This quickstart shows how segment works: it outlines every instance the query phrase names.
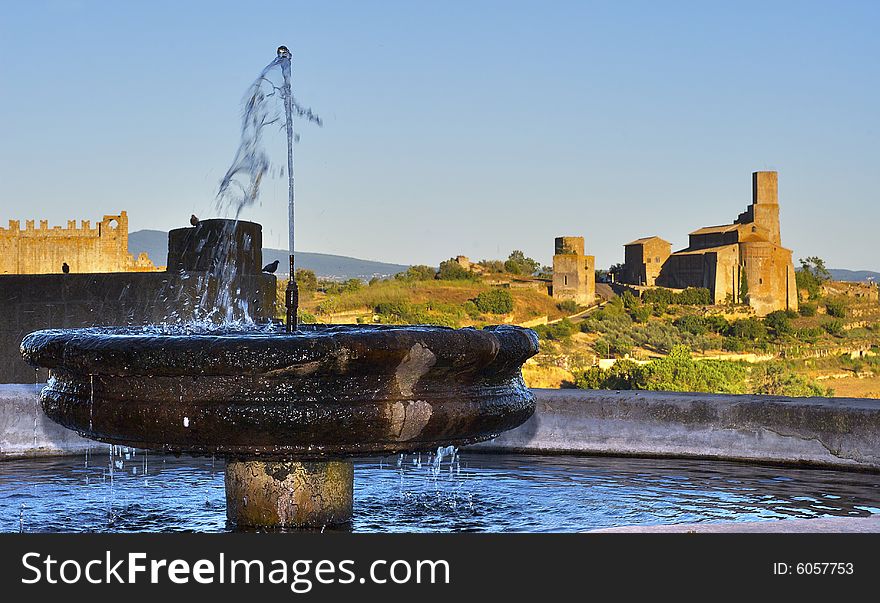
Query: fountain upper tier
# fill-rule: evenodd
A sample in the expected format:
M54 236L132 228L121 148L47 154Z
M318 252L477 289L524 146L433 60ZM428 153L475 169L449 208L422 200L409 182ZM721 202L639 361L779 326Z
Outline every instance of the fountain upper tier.
M320 459L432 449L440 445L460 445L484 440L523 423L534 411L534 398L524 384L520 370L522 363L537 352L537 336L531 330L510 326L457 329L428 326L383 326L304 325L299 332L284 333L272 328L245 330L172 327L137 329L124 328L38 331L26 337L20 348L29 364L50 368L50 380L41 397L44 410L54 421L99 441L178 453L224 455L231 458Z

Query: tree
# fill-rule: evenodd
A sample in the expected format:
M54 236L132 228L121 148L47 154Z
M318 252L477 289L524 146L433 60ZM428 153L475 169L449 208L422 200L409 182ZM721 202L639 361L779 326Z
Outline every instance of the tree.
M743 319L739 319L732 322L729 326L725 335L743 340L758 341L765 339L767 335L767 328L761 321L753 317Z
M318 282L315 272L308 269L300 268L295 270L295 280L301 292L311 293L316 291Z
M609 278L614 282L619 282L623 276L625 271L625 264L621 263L616 263L609 267L608 271Z
M777 337L785 335L792 334L794 330L792 326L791 321L787 313L783 310L778 310L768 314L764 319L764 324L774 332Z
M504 262L500 260L491 260L485 259L478 262L478 265L483 268L486 272L493 273L503 273L505 269L504 266Z
M540 269L540 263L533 259L528 257L520 250L513 250L504 265L506 271L512 274L532 275Z
M417 281L430 280L435 278L437 271L432 267L424 265L415 265L409 267L406 271L396 274L394 279L408 281Z
M709 330L705 320L699 316L691 314L687 314L677 319L673 323L673 325L683 332L695 335L700 335L704 334Z
M453 259L443 261L440 265L437 274L437 279L448 280L476 280L478 275L465 269L457 262Z
M830 272L826 269L824 261L820 258L815 256L811 256L804 259L800 259L800 268L796 270L796 281L798 289L806 290L809 298L814 300L820 297L822 284L830 280L831 278Z
M831 274L827 269L824 262L821 258L815 256L811 256L805 259L800 259L801 268L810 272L821 282L825 282L831 280Z
M741 270L740 280L739 302L742 304L749 304L749 286L748 281L747 274L745 270Z

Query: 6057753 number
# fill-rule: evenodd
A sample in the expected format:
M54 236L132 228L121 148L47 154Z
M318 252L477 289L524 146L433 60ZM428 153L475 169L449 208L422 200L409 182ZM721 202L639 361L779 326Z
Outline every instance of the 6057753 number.
M791 564L783 562L778 562L773 564L773 571L774 575L849 575L854 574L854 564L850 562L799 562L795 564Z
M853 563L839 562L816 562L802 563L804 562L795 564L795 570L797 574L802 575L817 574L821 575L828 574L854 574L854 568Z

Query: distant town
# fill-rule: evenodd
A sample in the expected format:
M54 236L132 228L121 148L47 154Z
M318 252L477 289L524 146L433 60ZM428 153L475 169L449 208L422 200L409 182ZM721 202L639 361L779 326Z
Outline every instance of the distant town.
M300 321L334 323L434 324L455 327L508 323L534 328L541 338L541 352L523 368L528 385L539 387L582 387L624 389L674 389L737 393L880 397L880 297L870 275L860 275L859 282L836 281L820 257L801 258L796 267L791 250L782 246L777 172L765 171L752 173L752 202L728 224L702 227L690 231L688 247L677 251L657 233L623 244L622 262L600 269L587 251L588 236L557 236L551 266L545 266L515 249L507 258L474 260L459 254L435 267L386 264L323 254L298 254L297 280L301 293ZM130 241L128 215L123 211L95 223L69 221L66 227L10 220L8 228L0 228L0 274L40 274L163 273L166 269L165 233L144 230L135 244ZM275 314L281 318L287 275L280 271L275 278ZM285 250L264 250L260 261L269 263L284 256ZM49 318L27 326L54 326ZM21 324L3 329L17 336ZM151 250L131 253L137 245ZM680 376L664 382L668 373ZM22 321L18 315L4 320Z

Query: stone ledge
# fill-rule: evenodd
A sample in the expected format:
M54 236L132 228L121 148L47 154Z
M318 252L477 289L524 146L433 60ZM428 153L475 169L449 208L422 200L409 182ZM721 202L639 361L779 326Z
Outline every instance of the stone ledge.
M520 427L471 449L493 452L553 453L714 459L818 466L836 468L880 471L880 401L849 398L789 398L769 396L633 391L563 390L535 389L537 408L535 415Z

